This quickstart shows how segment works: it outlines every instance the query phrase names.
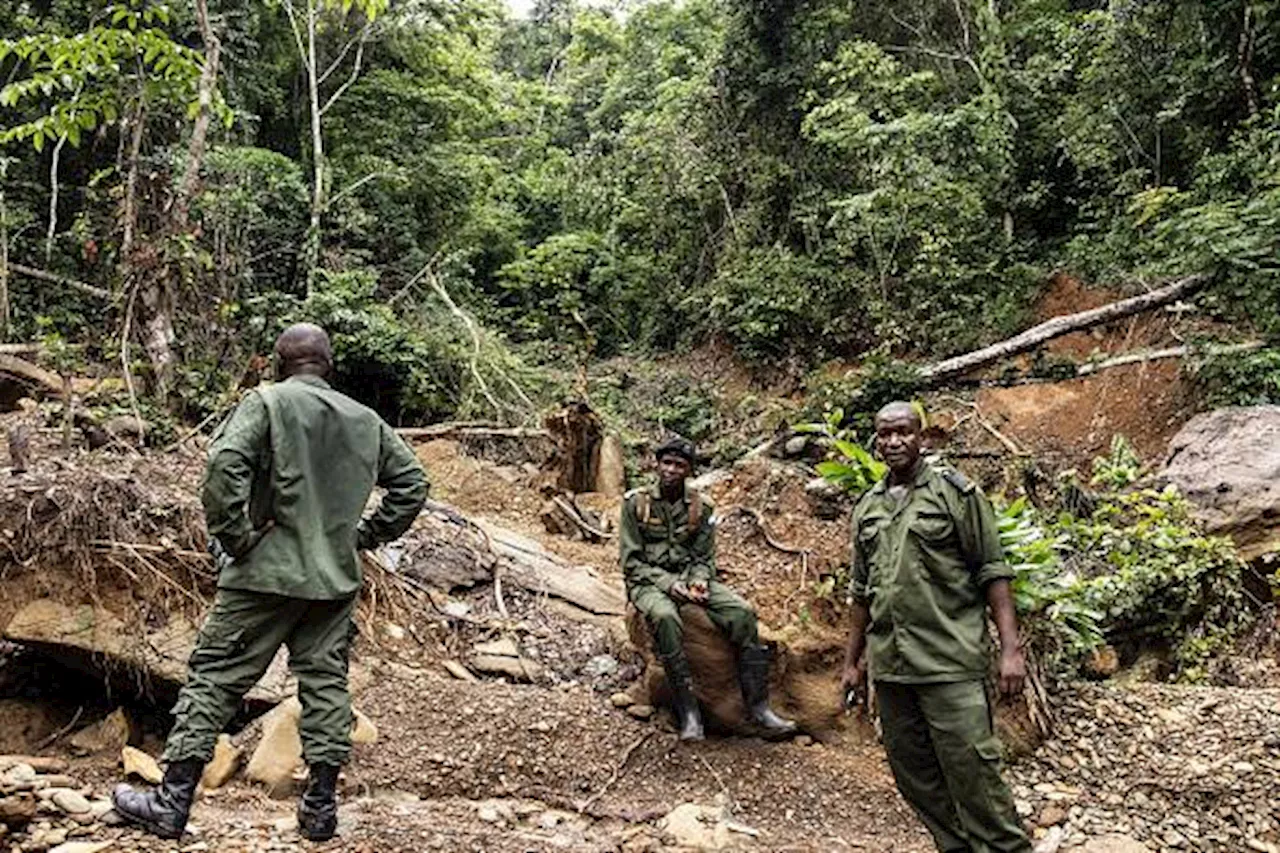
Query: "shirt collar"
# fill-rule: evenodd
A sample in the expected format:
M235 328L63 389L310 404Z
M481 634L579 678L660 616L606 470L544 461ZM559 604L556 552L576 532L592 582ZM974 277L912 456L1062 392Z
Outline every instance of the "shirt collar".
M917 463L912 482L913 489L925 485L931 475L932 467L922 454ZM891 473L887 471L880 481L871 490L876 493L884 493L889 489Z
M660 484L654 483L649 486L649 493L652 499L665 502L665 498L662 493ZM690 489L687 479L684 485L684 491L679 503L687 503L689 499Z
M327 381L321 377L309 374L296 374L287 378L285 382L297 382L319 388L330 389L331 387Z

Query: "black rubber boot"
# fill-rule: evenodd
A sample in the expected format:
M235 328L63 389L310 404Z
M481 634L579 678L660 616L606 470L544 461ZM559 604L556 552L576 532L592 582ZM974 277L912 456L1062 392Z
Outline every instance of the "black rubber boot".
M667 679L673 694L673 709L681 741L704 741L704 728L698 701L693 691L691 673L687 659L683 653L663 657L663 664Z
M770 663L768 648L760 645L747 645L741 649L739 659L739 680L750 721L763 730L763 734L769 738L784 738L795 734L797 729L795 722L781 717L772 710L768 702L768 675Z
M159 787L148 793L133 790L129 785L119 784L113 792L113 807L123 820L161 838L179 839L184 832L205 762L196 759L169 763Z
M336 834L338 821L336 791L340 767L333 765L318 765L311 765L308 784L299 802L297 813L298 831L306 839L319 842L331 839Z

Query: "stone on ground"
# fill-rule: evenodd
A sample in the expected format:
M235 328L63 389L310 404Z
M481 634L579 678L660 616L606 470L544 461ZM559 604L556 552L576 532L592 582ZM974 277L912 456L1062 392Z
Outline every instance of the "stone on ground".
M1109 834L1091 839L1080 849L1080 853L1151 853L1151 849L1147 845L1128 835L1120 834Z
M271 797L283 797L292 793L294 772L301 767L302 750L299 728L301 705L297 698L290 698L266 714L262 721L262 737L248 763L245 774L251 780L262 783Z
M113 841L93 842L74 841L63 843L53 848L48 853L101 853L111 848L114 843Z
M723 808L702 806L694 803L683 803L670 812L659 822L659 828L676 848L703 851L716 851L739 847L750 840L755 831L737 824L730 819Z
M69 742L73 750L82 754L96 754L106 752L119 752L130 742L132 729L129 718L123 708L118 708L99 722L81 729L72 736Z
M203 771L200 784L204 788L210 790L221 788L232 778L239 768L243 755L242 751L234 745L229 735L221 734L216 743L213 757L206 765Z
M290 698L262 717L262 736L249 760L244 774L251 780L262 783L271 797L284 797L293 793L297 773L303 769L302 745L299 729L301 714L301 704L297 698ZM357 709L353 709L352 742L358 744L369 744L375 742L378 736L377 728L369 718Z
M353 709L354 717L353 729L351 735L352 743L358 745L368 745L376 742L379 735L378 728L369 717L357 709Z
M63 812L69 815L87 814L92 810L89 800L77 791L65 788L48 789L44 792L53 803Z
M128 746L124 746L121 751L121 761L125 777L135 776L151 784L159 784L163 775L158 763L152 756L138 749Z
M0 798L0 825L15 827L23 826L32 821L36 816L38 807L36 798L29 793L23 792Z

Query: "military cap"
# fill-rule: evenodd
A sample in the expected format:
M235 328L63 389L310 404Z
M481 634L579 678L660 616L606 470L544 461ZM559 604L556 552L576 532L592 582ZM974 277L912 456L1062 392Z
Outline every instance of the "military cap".
M687 440L678 436L673 436L658 446L655 452L655 458L660 459L667 455L677 455L683 457L693 466L696 462L696 453L695 446Z

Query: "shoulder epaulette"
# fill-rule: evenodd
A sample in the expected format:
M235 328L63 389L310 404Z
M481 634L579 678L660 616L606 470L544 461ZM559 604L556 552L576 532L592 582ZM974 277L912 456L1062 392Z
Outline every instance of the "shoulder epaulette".
M975 484L954 468L940 465L937 469L942 477L959 491L966 494L972 491L976 488Z

